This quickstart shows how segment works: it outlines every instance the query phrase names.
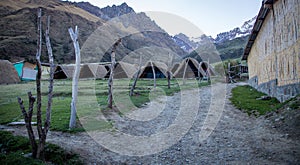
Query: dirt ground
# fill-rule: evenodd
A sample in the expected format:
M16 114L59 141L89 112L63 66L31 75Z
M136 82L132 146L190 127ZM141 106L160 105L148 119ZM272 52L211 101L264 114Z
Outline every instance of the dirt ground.
M95 141L88 133L84 132L74 134L51 131L48 135L47 141L59 145L67 150L80 154L86 164L300 164L300 110L295 110L285 107L277 111L258 118L250 116L234 107L228 99L231 94L231 89L236 86L245 84L230 84L226 86L227 91L223 109L216 126L208 137L203 140L199 140L199 133L205 124L205 118L207 117L209 106L213 106L214 103L211 104L211 87L204 87L200 89L199 96L200 99L199 110L195 117L190 129L174 144L164 150L153 154L142 156L132 156L124 155L110 151ZM179 106L173 103L180 99L180 93L173 96L162 99L168 100L164 105L156 105L160 103L163 104L165 101L157 101L153 106L164 107L163 111L153 111L152 117L149 113L151 120L143 119L139 121L133 120L148 113L147 108L152 105L147 106L137 113L122 117L113 113L105 116L115 122L115 127L121 132L135 136L149 136L165 129L172 124L179 113ZM25 126L5 126L1 125L0 129L14 132L14 134L27 136ZM194 92L187 92L188 97L195 97ZM142 147L149 148L145 143ZM114 136L118 136L117 132ZM126 144L125 138L124 143Z

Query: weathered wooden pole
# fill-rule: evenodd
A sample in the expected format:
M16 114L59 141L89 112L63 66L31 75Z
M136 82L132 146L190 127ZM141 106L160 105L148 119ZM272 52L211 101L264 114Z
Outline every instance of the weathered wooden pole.
M121 39L119 39L113 46L111 54L111 63L110 74L108 82L108 108L112 109L113 103L113 84L114 68L116 63L115 59L115 55L116 49L119 44L121 41Z
M142 60L142 56L140 56L140 58L138 70L136 74L135 79L132 86L131 85L130 96L133 96L137 81L141 70Z
M75 55L76 59L75 64L75 69L72 82L72 97L71 108L71 112L69 126L70 129L75 128L76 124L76 120L77 112L76 108L78 89L78 83L80 72L80 65L81 61L80 48L78 40L79 32L78 33L78 28L79 27L75 26L75 31L71 28L68 29L70 36L73 42L73 44L75 51Z
M187 68L189 60L188 58L186 62L185 60L185 66L183 76L183 84L187 83L185 81L185 79L186 75L185 77Z
M154 90L155 92L156 88L156 78L155 69L152 61L150 61L151 66L152 68L153 76L154 84L153 82Z

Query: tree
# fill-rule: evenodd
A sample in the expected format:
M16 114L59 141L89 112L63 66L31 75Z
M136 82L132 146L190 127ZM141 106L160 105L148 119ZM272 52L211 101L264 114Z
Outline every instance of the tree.
M117 46L121 43L121 39L119 39L113 46L111 54L111 63L110 74L108 82L108 108L112 109L113 99L113 84L114 68L116 63L115 58L115 54Z
M75 128L76 124L76 120L77 112L76 108L78 89L78 81L80 73L80 65L81 61L80 48L78 40L78 28L79 27L75 26L75 33L72 28L69 28L69 33L74 45L76 59L75 64L75 69L72 82L72 95L71 108L71 112L69 126L70 129Z
M29 107L27 112L23 104L23 100L18 96L18 102L24 118L27 131L32 149L32 157L44 160L45 156L45 146L47 134L49 130L51 122L52 99L53 87L54 67L54 63L51 44L49 35L50 27L50 17L48 17L47 22L47 27L45 36L46 40L46 43L48 54L50 65L50 78L49 82L48 101L46 112L46 119L43 126L42 121L42 112L41 105L42 107L41 88L41 64L40 57L41 59L42 39L42 27L41 18L42 12L40 8L38 11L38 22L37 20L38 27L38 31L37 50L36 59L37 67L38 71L36 77L36 82L37 98L32 96L31 92L28 92ZM34 105L35 100L37 103L37 127L39 139L38 144L35 140L35 136L31 124Z

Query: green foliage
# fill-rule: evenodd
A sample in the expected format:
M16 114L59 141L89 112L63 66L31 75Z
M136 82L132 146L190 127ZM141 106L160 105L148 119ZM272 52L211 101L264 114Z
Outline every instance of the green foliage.
M6 165L13 164L33 164L35 165L44 164L43 162L39 160L33 159L30 157L26 157L23 155L30 153L31 150L29 141L27 138L20 136L16 136L12 135L12 133L4 131L0 131L0 164L8 164ZM54 164L82 164L82 163L79 159L78 155L64 151L63 149L56 145L48 143L46 143L45 150L45 160Z
M249 35L244 37L241 37L233 39L234 40L230 40L220 43L216 44L216 48L220 54L220 56L223 61L228 59L232 59L241 58L242 54L243 56L244 49L248 40Z
M238 109L243 110L249 114L249 115L253 114L254 115L263 115L268 112L275 110L281 107L282 107L283 103L280 103L276 98L272 98L269 100L258 100L258 98L260 98L266 94L259 92L255 89L249 86L239 86L233 89L232 90L232 96L230 100Z

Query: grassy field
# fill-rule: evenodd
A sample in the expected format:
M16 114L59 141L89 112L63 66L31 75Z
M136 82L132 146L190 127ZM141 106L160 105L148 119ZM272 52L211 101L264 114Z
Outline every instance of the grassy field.
M109 111L107 108L107 80L80 80L79 85L77 109L78 116L80 117L80 121L74 130L68 130L70 111L72 80L55 80L54 87L54 91L51 126L51 130L62 131L83 131L82 124L90 126L89 129L108 129L112 128L112 123L108 122L101 117L105 111ZM163 95L172 95L180 90L194 88L199 86L208 85L208 83L204 82L200 84L193 80L188 80L185 86L181 85L183 80L176 81L175 79L171 81L171 89L167 89L167 81L164 79L157 80L157 87L154 93L153 88L153 80L138 80L134 96L129 97L129 90L133 80L122 79L114 81L114 104L121 114L129 112L138 107L142 107L147 102L152 101L150 100ZM1 85L0 97L0 124L6 124L15 121L19 121L23 119L19 106L17 102L17 97L21 97L24 101L24 105L28 107L27 91L31 91L35 97L36 93L35 82L27 82L25 83L6 85ZM48 81L42 81L42 108L44 112L47 104ZM36 117L34 114L33 121L35 121Z
M63 149L56 145L48 143L46 144L45 153L46 157L45 158L47 162L48 163L45 163L40 160L34 159L30 157L26 157L23 155L31 152L31 147L28 138L20 136L13 136L12 133L4 131L0 131L0 164L11 164L34 165L38 165L51 164L64 164L68 164L72 165L77 164L83 164L79 158L79 156L75 154L69 152L65 152Z
M230 99L233 104L239 109L243 110L249 114L250 115L252 114L257 116L259 115L263 115L271 111L276 110L283 106L286 103L280 103L276 98L272 98L268 100L261 100L257 99L259 98L266 95L266 94L259 92L255 89L249 86L238 86L232 90L232 96Z

